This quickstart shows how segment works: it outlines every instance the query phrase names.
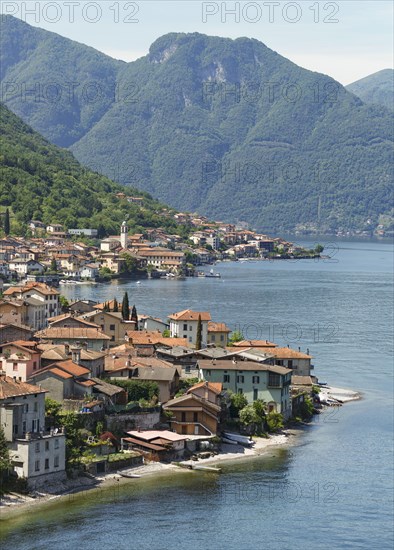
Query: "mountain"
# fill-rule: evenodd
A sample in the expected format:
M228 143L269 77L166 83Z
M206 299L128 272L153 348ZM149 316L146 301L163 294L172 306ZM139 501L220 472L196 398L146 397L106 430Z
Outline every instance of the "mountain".
M368 104L374 104L384 106L394 111L394 69L384 69L359 80L345 87L346 89L360 98L364 102Z
M10 207L15 217L13 227L20 234L25 234L29 220L36 219L47 223L62 223L68 228L97 228L101 236L108 234L118 234L121 222L127 217L130 228L138 232L148 227L164 227L171 233L182 231L166 208L148 195L131 188L126 189L103 176L83 167L70 152L51 144L0 103L0 208ZM143 197L143 206L129 203L116 197L116 193L125 192Z
M153 42L148 55L131 63L118 62L87 47L6 16L1 49L6 60L2 83L9 82L5 100L10 108L54 143L69 147L81 162L121 183L135 185L179 209L199 212L224 221L244 220L267 232L311 228L327 231L340 228L361 229L377 222L379 214L389 214L392 177L392 121L386 108L365 104L330 77L301 68L256 40L244 38L234 40L197 34L170 33ZM31 90L38 85L54 94L52 101L20 95L24 85ZM70 81L78 82L71 102L65 91ZM10 55L11 44L20 38L17 55ZM54 102L56 88L61 99ZM54 50L59 61L53 62Z

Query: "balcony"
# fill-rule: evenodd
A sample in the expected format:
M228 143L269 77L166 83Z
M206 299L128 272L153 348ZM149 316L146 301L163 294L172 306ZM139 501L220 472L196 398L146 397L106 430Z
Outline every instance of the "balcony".
M62 426L61 428L57 428L45 431L33 432L27 432L19 436L15 436L15 440L20 441L35 441L51 437L58 435L65 435L65 430Z

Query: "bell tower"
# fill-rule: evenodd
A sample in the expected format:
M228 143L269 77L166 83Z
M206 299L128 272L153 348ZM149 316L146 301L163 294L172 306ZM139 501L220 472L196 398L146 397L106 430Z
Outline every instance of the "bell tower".
M128 229L127 222L125 221L122 222L121 228L120 241L122 248L126 249L127 248L128 234Z

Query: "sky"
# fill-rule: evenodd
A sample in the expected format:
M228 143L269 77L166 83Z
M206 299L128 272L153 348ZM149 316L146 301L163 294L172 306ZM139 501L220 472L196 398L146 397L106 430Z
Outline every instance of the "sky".
M148 53L150 45L159 37L170 32L198 32L206 34L234 38L244 36L256 39L302 67L329 75L345 85L383 69L393 67L393 37L394 3L390 0L338 0L334 2L322 0L300 0L296 2L273 0L224 2L220 1L205 2L198 0L141 0L133 2L125 0L66 0L62 1L38 0L17 1L2 0L1 12L13 15L34 26L40 27L93 47L117 59L132 61Z

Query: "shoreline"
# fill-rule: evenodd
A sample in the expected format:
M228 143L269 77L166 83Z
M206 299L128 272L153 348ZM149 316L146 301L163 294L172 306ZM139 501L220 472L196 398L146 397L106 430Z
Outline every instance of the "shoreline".
M95 491L107 490L112 487L135 483L145 478L151 479L165 474L179 472L196 472L172 463L149 462L140 466L122 469L122 473L138 474L141 478L127 478L116 472L94 477L83 476L54 484L49 492L34 491L29 495L10 493L0 498L0 522L16 518L27 511L40 508L55 502L65 502L71 495L82 496L88 493L94 495ZM180 464L188 465L193 464L219 466L224 463L229 463L256 459L265 455L269 452L296 446L299 438L310 424L306 422L283 429L280 433L271 435L267 438L261 437L253 437L255 444L251 447L236 446L224 443L220 444L220 452L214 456L196 461L188 459L179 461ZM349 402L359 400L363 397L360 392L352 390L328 386L321 387L320 397L337 400L339 405Z
M111 487L135 483L144 479L158 478L164 474L179 472L184 474L189 471L194 476L196 471L186 469L174 464L169 464L153 462L149 462L140 466L125 469L121 472L142 475L138 479L126 478L115 472L93 478L82 476L74 480L69 480L57 484L58 492L46 493L35 491L34 496L11 493L1 498L0 503L0 523L17 517L33 509L39 510L40 506L44 507L52 503L66 501L71 495L82 496L88 493L94 495L95 491L110 489ZM255 444L252 448L222 444L220 452L216 455L196 461L187 460L178 462L184 464L219 465L223 463L229 463L241 460L252 460L264 455L269 451L294 446L298 437L304 432L303 427L284 430L280 433L272 435L268 438L254 437Z

